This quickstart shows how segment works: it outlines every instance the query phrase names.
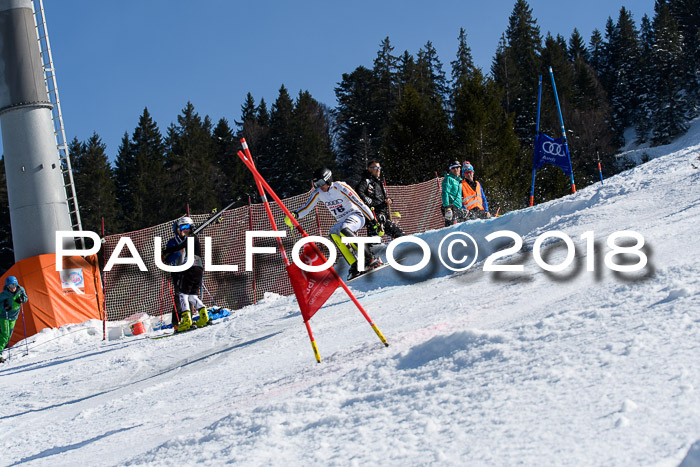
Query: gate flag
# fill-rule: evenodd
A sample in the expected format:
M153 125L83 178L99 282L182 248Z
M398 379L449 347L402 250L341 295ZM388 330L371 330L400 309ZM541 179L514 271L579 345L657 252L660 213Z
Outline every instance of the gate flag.
M569 156L568 146L564 138L560 138L554 139L543 133L539 133L535 142L535 149L533 163L533 170L540 168L546 164L551 164L560 167L566 175L571 176L572 172Z
M539 76L538 94L537 103L537 114L536 135L534 147L532 178L529 206L534 206L534 194L536 169L548 163L555 165L562 169L564 173L570 177L572 194L576 192L572 167L566 137L566 132L560 106L552 68L550 65L549 70L560 122L562 134L562 138L554 139L540 132L540 115L542 80L542 75Z
M321 363L321 358L310 327L310 319L334 292L338 286L342 287L351 300L356 306L384 345L389 345L386 339L345 283L340 278L332 266L324 271L313 272L305 271L289 260L279 237L277 237L278 246L282 254L292 287L295 292L317 362ZM269 185L256 169L249 149L245 139L240 139L245 153L238 151L237 155L248 168L254 177L265 207L271 226L277 231L276 224L265 193L269 194L286 215L291 219L294 225L304 237L309 237L296 219ZM320 266L326 264L326 259L318 246L314 242L304 244L304 248L300 253L300 258L305 264Z
M318 311L339 286L339 281L336 275L335 276L329 268L324 271L314 272L301 270L295 263L291 263L286 267L290 281L298 302L304 322L309 321L314 314ZM300 260L306 264L314 266L322 265L324 261L309 244L305 244L300 254Z

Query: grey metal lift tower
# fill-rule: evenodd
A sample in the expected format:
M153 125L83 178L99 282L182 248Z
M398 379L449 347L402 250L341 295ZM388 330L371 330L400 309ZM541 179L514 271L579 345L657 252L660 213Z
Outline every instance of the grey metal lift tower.
M60 112L53 68L41 1L35 1L36 12L31 0L0 0L0 122L4 152L15 261L43 254L55 253L56 231L80 230L80 220Z

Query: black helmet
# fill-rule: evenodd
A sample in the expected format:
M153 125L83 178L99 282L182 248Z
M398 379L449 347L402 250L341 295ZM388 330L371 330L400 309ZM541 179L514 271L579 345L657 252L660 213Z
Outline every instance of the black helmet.
M449 163L448 170L452 170L452 169L457 167L461 168L462 164L457 160L453 160Z
M330 185L332 182L332 173L330 169L325 167L317 169L314 173L313 182L314 187L320 187L327 184Z

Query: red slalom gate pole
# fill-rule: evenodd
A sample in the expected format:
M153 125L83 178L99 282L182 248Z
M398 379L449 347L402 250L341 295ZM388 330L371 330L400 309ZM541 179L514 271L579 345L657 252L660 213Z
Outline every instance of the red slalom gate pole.
M160 303L160 309L161 327L161 331L163 327L163 308L164 296L163 298L164 289L165 277L163 277L161 281Z
M291 220L293 224L305 238L309 236L304 230L296 219L291 213L265 180L259 173L252 162L252 157L244 138L241 142L246 153L239 150L237 154L239 157L249 169L253 175L257 183L262 186L284 212ZM332 274L337 278L341 286L375 332L381 341L385 346L389 345L386 339L378 328L373 322L364 308L337 273L333 267L331 267ZM320 258L325 262L327 260L321 251L312 241L310 244Z
M259 174L255 177L256 185L258 189L271 225L275 231L278 231L269 203L265 194L265 190L258 179ZM254 170L257 174L257 170L252 159L252 156L244 139L240 140L246 152L246 156L250 164L249 169ZM280 238L276 236L276 240L284 260L285 266L289 266L290 263ZM259 179L262 179L261 175Z
M173 302L173 305L178 322L179 322L180 318L179 314L177 310L177 305L175 302L175 298L172 287L169 281L168 282L170 294ZM175 323L172 323L173 327L174 330L175 328Z
M249 194L248 198L249 208L249 228L252 232L253 228L252 207L252 205L251 198ZM253 273L253 279L252 277L253 285L253 301L254 305L257 302L256 297L256 279L254 271ZM252 266L254 270L255 267L255 262L253 257L253 262Z
M276 231L278 230L266 195L265 190L260 181L262 177L255 176L254 172L256 184L263 202L267 215L272 227ZM304 320L305 325L317 363L321 362L320 354L308 320ZM280 237L275 237L284 261L286 269L291 264L284 248L283 243ZM254 169L257 171L253 161L252 156L244 138L241 141L250 165L246 164L251 171Z
M103 324L103 341L106 341L106 322L107 318L106 301L106 293L105 286L104 271L100 270L103 298L103 314L102 318ZM105 227L104 216L101 219L101 241L104 242L105 236ZM105 264L104 259L104 248L101 248L102 253L103 257L103 264ZM99 257L98 260L98 270L100 269L99 264Z

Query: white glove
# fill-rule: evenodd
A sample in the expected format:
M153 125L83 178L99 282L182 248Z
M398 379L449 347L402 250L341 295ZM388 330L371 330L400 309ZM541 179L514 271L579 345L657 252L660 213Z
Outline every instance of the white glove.
M444 216L447 221L451 221L453 218L453 213L451 208L447 208Z

